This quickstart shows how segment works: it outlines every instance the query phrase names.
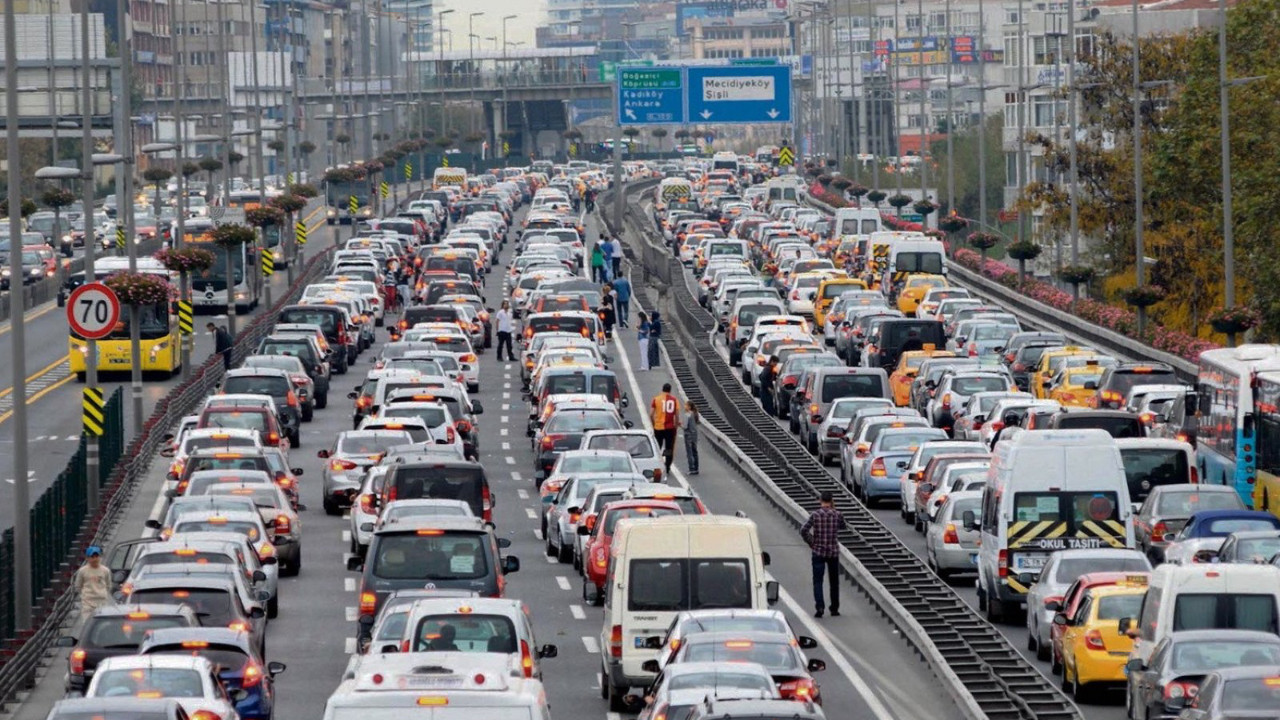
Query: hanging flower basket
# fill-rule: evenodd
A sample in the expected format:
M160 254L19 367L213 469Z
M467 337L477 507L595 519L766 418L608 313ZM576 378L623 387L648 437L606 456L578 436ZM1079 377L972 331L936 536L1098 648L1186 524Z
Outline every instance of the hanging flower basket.
M1241 306L1220 310L1211 315L1207 320L1216 332L1233 335L1245 332L1259 325L1261 321L1260 315L1252 308Z
M961 231L968 227L968 220L958 215L951 214L941 218L938 222L939 228L948 233L953 233Z
M332 183L345 183L354 182L363 179L366 173L362 166L355 166L331 168L327 170L324 176L324 181Z
M1026 261L1033 260L1043 252L1042 246L1030 240L1023 240L1010 244L1006 249L1007 253L1011 258L1021 261Z
M924 234L928 237L940 240L946 240L946 232L936 229L929 229L924 231Z
M1147 286L1130 288L1123 291L1122 296L1126 303L1132 306L1140 308L1146 308L1154 305L1164 299L1166 292L1164 288L1158 285L1145 285Z
M216 259L213 253L205 249L197 247L184 247L179 249L168 248L156 252L154 256L168 271L182 273L195 273L202 272L212 267Z
M215 227L211 234L213 241L221 247L232 248L251 243L255 240L256 235L253 229L247 225L228 224Z
M307 203L305 198L292 194L283 194L272 198L268 202L269 205L286 213L295 213L305 208Z
M142 273L132 273L125 271L108 276L104 282L115 294L121 303L132 306L150 305L168 302L172 296L172 289L169 283L157 275Z
M366 175L373 175L382 172L384 169L384 165L380 162L376 160L372 160L363 163L362 167Z
M983 231L979 231L970 234L967 239L968 244L984 253L994 247L1000 240L999 236L993 233Z
M1062 281L1075 286L1086 284L1093 280L1096 274L1095 270L1091 267L1086 265L1066 265L1059 271L1058 276Z
M847 189L848 194L856 198L860 198L869 195L871 189L860 184L855 183Z
M904 207L912 203L912 198L904 194L895 194L887 199L889 205L899 210Z
M917 214L924 216L931 214L937 210L938 206L930 200L926 199L918 201L913 204L913 208Z
M313 185L309 183L291 184L287 189L287 193L294 196L304 198L313 198L318 196L318 189Z
M284 222L284 212L280 209L270 205L249 209L246 213L246 222L250 225L261 228L279 225Z
M834 180L833 176L826 174L820 174L816 179L821 186L825 188L829 187Z

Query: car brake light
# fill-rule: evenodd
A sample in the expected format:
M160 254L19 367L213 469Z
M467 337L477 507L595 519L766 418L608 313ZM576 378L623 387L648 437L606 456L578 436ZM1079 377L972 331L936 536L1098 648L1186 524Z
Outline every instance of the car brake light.
M622 658L622 646L623 634L621 625L613 625L611 629L610 640L610 655L614 658Z
M531 651L528 643L525 639L520 641L521 655L521 665L523 672L525 678L533 678L533 660Z
M482 512L483 518L486 522L491 521L492 517L493 501L492 493L487 484L482 487Z
M272 445L278 445L280 441L280 437L278 433L274 432L268 433L267 444Z
M255 686L260 683L263 678L263 673L260 667L255 663L251 661L244 666L241 686L245 688Z
M1165 534L1169 533L1166 523L1162 521L1158 521L1152 529L1151 539L1157 541L1162 541Z
M1005 579L1008 575L1008 559L1007 550L998 550L998 576Z
M298 407L298 402L296 394L291 390L287 392L286 399L286 404L290 407Z
M802 701L810 701L816 693L816 687L812 680L803 678L791 681L785 682L778 685L779 693L783 699Z
M1099 629L1094 629L1087 632L1084 637L1086 645L1089 649L1096 650L1107 650Z
M374 615L376 611L377 599L375 593L362 590L360 594L359 611L361 615Z
M564 438L564 435L559 434L545 435L542 441L542 446L544 450L550 450L554 448L556 441Z
M291 521L286 515L278 515L275 520L275 531L277 535L286 534L291 533Z
M466 434L471 432L473 428L471 423L469 421L460 419L460 420L455 421L455 426L459 432Z
M877 457L872 464L869 473L871 477L885 477L887 473L883 457Z
M1199 483L1198 469L1196 466L1192 465L1189 470L1190 470L1190 483L1197 484Z
M353 462L339 458L331 459L330 466L331 471L343 471L355 469L358 466Z
M1172 700L1186 698L1194 698L1198 693L1198 684L1186 681L1174 681L1165 685L1163 693L1165 700Z
M70 654L69 663L69 673L75 675L83 675L85 670L85 660L87 656L87 652L82 649L76 649Z
M948 523L944 531L943 538L943 544L959 544L958 532L954 524Z

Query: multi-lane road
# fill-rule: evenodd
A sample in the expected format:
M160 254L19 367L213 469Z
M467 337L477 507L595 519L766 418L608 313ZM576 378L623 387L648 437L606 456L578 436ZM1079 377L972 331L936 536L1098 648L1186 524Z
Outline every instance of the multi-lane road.
M690 478L674 472L673 482L691 484L715 513L744 512L759 524L762 543L772 556L771 572L785 590L780 605L798 632L815 637L820 645L808 654L827 660L827 671L818 675L829 717L876 720L949 719L961 717L929 671L876 612L845 584L841 618L813 619L808 550L791 527L729 467L704 448L700 475ZM538 531L540 506L533 482L533 455L524 431L528 408L521 400L519 373L514 365L500 362L489 353L482 356L480 399L487 411L479 417L482 457L496 497L495 519L498 534L513 541L507 552L522 559L522 570L510 578L506 594L523 599L531 607L540 643L558 644L559 657L544 662L545 681L553 713L559 720L609 716L599 688L601 610L582 602L580 581L571 567L546 558ZM349 520L322 513L319 484L323 461L314 454L350 425L350 406L338 400L303 428L303 446L291 451L291 464L303 468L304 568L298 577L281 580L281 613L268 630L268 658L286 663L289 669L277 679L277 717L283 720L307 720L321 717L326 698L336 686L355 643L356 575L345 570ZM634 332L623 330L613 340L614 367L634 401L626 416L642 427L647 400L671 379L663 369L639 373ZM157 509L164 463L156 462L115 538L121 540L141 533L144 520ZM65 661L60 654L16 718L40 720L60 694ZM354 387L368 368L372 353L366 353L347 375L335 378L335 389ZM493 306L502 298L501 274L494 272L485 293ZM504 262L511 256L510 245L501 255ZM587 232L595 239L594 219ZM683 449L676 464L683 468Z

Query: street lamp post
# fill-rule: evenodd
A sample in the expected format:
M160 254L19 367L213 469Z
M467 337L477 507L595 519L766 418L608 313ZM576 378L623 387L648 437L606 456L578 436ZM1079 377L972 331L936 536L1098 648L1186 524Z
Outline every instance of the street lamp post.
M454 9L447 9L436 12L438 17L436 29L439 36L438 43L438 64L435 75L440 97L441 124L440 131L442 137L448 137L448 119L445 86L441 76L443 68L443 53L444 49L443 36L445 29L443 25L445 16L454 12ZM441 146L441 153L446 149Z
M502 88L502 132L509 132L508 98L507 89L508 82L504 76L509 70L507 59L507 49L510 44L507 38L507 22L513 19L518 19L517 15L505 15L501 20L502 30L502 71L499 75L499 82ZM499 138L496 142L507 142L503 139Z
M469 14L468 18L469 46L469 72L471 76L469 84L469 102L468 109L470 134L476 133L475 119L475 86L479 79L475 66L474 41L478 38L474 33L474 18L486 14L482 11L476 11Z
M1139 0L1133 0L1132 5L1133 55L1132 59L1133 125L1134 202L1135 224L1135 285L1140 289L1146 284L1146 274L1144 260L1143 172L1142 170L1143 158L1141 143L1141 124L1142 88L1140 66ZM1137 308L1139 338L1145 334L1146 318L1146 307L1140 304Z

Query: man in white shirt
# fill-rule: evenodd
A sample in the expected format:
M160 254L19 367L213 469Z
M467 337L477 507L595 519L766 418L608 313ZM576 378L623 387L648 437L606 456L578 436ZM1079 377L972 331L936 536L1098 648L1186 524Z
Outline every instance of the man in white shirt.
M503 300L500 308L496 314L498 343L496 355L499 360L503 357L503 348L505 347L508 361L517 361L514 356L512 343L514 326L509 301Z

